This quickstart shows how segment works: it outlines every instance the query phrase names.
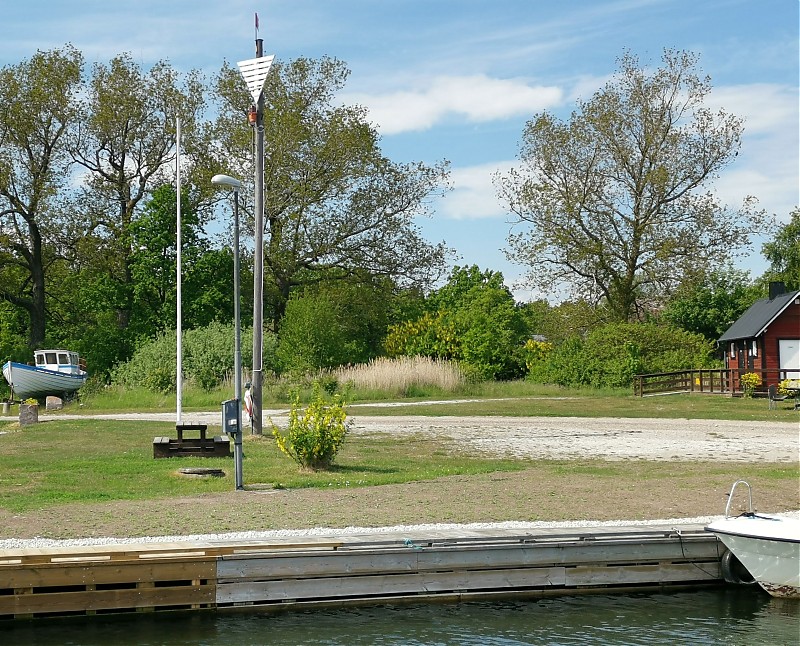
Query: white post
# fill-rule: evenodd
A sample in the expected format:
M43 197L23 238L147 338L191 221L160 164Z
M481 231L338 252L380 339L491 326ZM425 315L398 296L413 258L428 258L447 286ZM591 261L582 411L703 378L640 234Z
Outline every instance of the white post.
M176 384L176 424L182 424L182 297L181 284L182 266L181 249L182 245L181 204L180 148L181 144L180 120L176 117L176 191L177 261L177 315L176 327L177 333Z

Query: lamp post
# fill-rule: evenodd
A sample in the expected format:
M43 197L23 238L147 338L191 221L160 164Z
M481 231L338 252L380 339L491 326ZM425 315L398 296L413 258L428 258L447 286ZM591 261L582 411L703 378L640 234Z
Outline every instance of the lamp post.
M234 224L233 235L234 257L234 307L235 329L235 347L234 368L235 390L234 399L236 403L236 432L234 436L234 453L235 487L238 491L243 489L242 464L243 455L242 444L242 416L241 411L242 395L241 391L242 383L241 334L240 303L239 226L239 215L238 192L242 187L242 182L230 176L219 174L213 177L211 181L216 186L234 189Z

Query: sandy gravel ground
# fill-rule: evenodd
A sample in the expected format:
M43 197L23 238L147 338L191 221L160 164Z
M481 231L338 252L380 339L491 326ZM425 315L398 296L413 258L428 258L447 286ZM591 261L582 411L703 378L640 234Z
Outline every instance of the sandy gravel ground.
M356 434L378 434L440 436L453 439L476 450L494 455L555 459L592 458L611 460L625 459L797 463L800 459L800 424L751 421L625 418L458 416L437 417L415 416L360 416L351 408L352 432ZM99 419L111 419L173 421L175 413L126 414L90 416ZM183 421L219 426L221 414L217 412L184 413ZM280 426L287 423L286 410L268 410L263 413ZM60 415L61 419L87 416ZM40 416L43 421L52 417Z

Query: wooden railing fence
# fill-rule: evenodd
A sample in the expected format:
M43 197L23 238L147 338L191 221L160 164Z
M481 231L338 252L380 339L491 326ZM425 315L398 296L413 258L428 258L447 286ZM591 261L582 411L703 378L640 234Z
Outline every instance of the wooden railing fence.
M796 370L761 370L757 369L747 370L720 368L722 369L698 369L638 375L634 375L634 394L641 397L651 395L677 393L685 393L724 394L733 396L742 394L740 383L740 375L751 372L758 374L761 378L761 385L755 389L755 395L765 395L769 384L776 384L785 379L794 377Z

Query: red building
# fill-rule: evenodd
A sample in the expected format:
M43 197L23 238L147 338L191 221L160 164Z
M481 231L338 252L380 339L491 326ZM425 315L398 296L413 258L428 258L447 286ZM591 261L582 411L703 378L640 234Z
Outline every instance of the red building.
M738 379L742 374L753 372L762 376L762 389L786 379L800 379L800 290L787 293L783 283L770 283L770 297L757 301L718 339L719 347L724 351L726 368L730 370L731 384L734 391L741 390Z

